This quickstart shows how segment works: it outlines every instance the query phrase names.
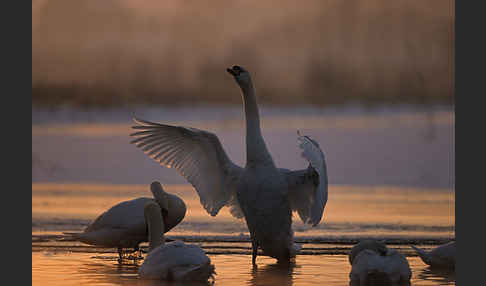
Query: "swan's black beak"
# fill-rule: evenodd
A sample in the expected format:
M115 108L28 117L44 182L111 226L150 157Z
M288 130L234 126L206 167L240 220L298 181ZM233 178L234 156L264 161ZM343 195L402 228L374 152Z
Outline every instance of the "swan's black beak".
M227 70L227 72L234 76L238 75L236 72L229 68L225 69Z
M231 69L229 68L226 69L228 73L229 73L234 76L238 76L242 72L242 68L239 68L241 67L234 65Z

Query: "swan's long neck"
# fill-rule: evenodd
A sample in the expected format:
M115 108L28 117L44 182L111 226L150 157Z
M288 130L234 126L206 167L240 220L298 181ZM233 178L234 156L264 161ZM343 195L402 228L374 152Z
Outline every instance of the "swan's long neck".
M164 245L165 239L163 229L165 228L161 213L159 205L154 204L145 207L145 217L148 227L149 251L149 252L161 245Z
M166 193L160 188L156 188L158 189L152 190L152 193L156 202L158 203L161 209L169 210L168 209L168 205L169 201L167 197L167 193Z
M246 132L247 166L253 166L257 164L269 164L274 166L273 159L268 151L261 133L259 114L254 88L251 82L245 85L240 85L243 93L244 107L246 122Z

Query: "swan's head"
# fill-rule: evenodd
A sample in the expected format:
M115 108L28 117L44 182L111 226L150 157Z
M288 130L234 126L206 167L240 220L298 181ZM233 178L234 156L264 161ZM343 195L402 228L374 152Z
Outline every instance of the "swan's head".
M155 199L159 204L163 212L167 213L169 210L169 203L167 194L163 189L160 183L156 181L155 181L151 183L150 188L153 195Z
M164 191L160 183L155 181L151 183L150 188L156 202L159 204L165 225L165 232L170 230L181 222L185 216L186 210L186 206L183 200L176 195L170 194Z
M238 84L242 87L249 86L251 83L251 79L250 74L247 70L240 66L236 65L235 65L231 68L226 68L227 72L234 76L235 79Z

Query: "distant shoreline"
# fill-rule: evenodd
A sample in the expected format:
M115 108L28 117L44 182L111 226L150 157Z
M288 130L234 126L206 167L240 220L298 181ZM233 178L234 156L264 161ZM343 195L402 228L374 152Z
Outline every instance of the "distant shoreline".
M182 106L189 105L232 105L241 104L241 98L238 90L217 93L204 91L190 90L170 90L161 92L157 90L132 91L100 86L66 85L32 85L32 106L42 108L67 106L77 108L85 108L100 107L104 108L125 107L140 105ZM410 94L402 94L395 92L376 94L372 94L368 92L350 94L345 91L328 93L324 92L311 94L307 92L297 93L293 91L277 91L257 89L259 103L269 106L281 106L308 105L322 107L355 104L367 106L392 105L408 104L424 106L431 105L455 105L455 96L448 94L443 95L418 93Z

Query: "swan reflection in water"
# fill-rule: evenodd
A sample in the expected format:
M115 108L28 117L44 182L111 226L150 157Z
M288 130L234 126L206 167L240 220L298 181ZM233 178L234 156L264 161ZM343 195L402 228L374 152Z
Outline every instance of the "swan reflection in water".
M140 286L207 286L214 285L214 282L206 281L208 282L194 281L175 281L155 280L139 279L137 284L135 285Z
M82 276L91 278L87 281L83 281L87 284L91 284L95 285L108 283L116 285L151 286L204 286L215 285L212 281L207 282L191 281L172 281L172 282L161 280L152 280L140 279L138 276L138 270L141 263L137 262L131 263L127 260L123 264L115 263L100 263L92 262L84 263L78 270L78 274L88 274ZM116 257L106 257L105 259L116 262ZM95 257L99 259L103 259L102 257Z
M77 268L77 274L81 274L82 279L80 284L99 285L97 284L111 283L117 285L137 285L139 264L137 261L131 262L127 260L122 263L117 263L117 257L113 257L95 256L90 259L99 259L105 261L95 262L91 262L91 261L80 264Z
M456 275L454 270L435 268L429 266L424 268L417 274L418 278L419 278L424 281L431 281L439 283L436 285L451 285L456 282Z
M300 266L296 266L295 262L292 261L288 263L278 263L270 264L258 267L252 267L251 274L252 277L249 282L249 285L269 285L288 286L293 285L293 280L294 268Z

